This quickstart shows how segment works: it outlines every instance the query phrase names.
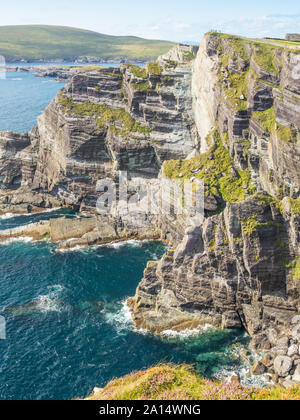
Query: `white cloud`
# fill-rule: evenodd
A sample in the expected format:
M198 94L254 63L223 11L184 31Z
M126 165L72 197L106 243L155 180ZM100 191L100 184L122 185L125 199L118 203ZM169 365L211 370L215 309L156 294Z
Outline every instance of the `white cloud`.
M213 29L228 33L254 38L258 38L267 36L274 37L284 37L286 33L293 32L300 32L300 14L290 15L278 15L258 16L254 18L241 17L236 19L229 20L221 19L214 19L203 21L202 20L189 22L168 18L155 21L151 21L147 23L127 24L110 27L113 29L107 28L106 32L116 35L134 35L146 38L161 39L165 39L179 42L187 40L196 42L200 42L204 33Z

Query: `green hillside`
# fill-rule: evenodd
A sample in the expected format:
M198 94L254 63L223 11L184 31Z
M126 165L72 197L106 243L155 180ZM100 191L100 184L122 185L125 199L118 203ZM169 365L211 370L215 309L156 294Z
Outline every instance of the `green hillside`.
M106 35L91 31L67 27L36 25L27 25L25 26L0 26L0 55L3 55L7 61L50 59L61 59L70 60L80 56L87 56L98 57L102 59L139 59L141 60L154 59L159 55L168 51L174 44L168 41L152 40L148 40L136 37L112 36Z

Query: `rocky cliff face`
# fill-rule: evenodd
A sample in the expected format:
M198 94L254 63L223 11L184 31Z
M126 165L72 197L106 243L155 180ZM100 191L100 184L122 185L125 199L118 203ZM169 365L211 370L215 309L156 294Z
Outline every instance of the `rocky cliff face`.
M243 324L252 335L262 331L272 323L279 325L286 323L299 309L299 187L300 183L299 160L300 155L299 128L299 105L300 79L292 77L298 51L211 33L203 41L193 67L192 89L195 120L203 154L184 162L178 161L165 162L163 173L176 181L193 177L204 179L207 195L212 194L218 206L208 212L204 224L187 230L180 245L163 258L158 264L151 263L132 303L135 319L138 325L155 330L160 330L166 327L208 322L225 327L239 327ZM173 241L169 239L172 244L178 245L178 236ZM178 225L175 218L172 225Z
M133 65L125 65L118 69L106 69L82 72L74 77L71 84L53 100L38 120L38 126L31 133L21 136L10 133L2 133L3 191L4 201L11 206L10 191L21 200L25 192L29 194L33 191L40 195L46 194L63 204L75 205L82 210L95 211L96 195L96 182L104 177L114 178L119 170L127 171L130 176L157 177L163 160L174 158L186 158L195 151L195 136L192 112L191 87L191 55L194 48L181 47L182 61L172 61L169 56L160 58L158 62L149 64L146 70ZM173 55L179 53L175 47ZM12 157L7 161L8 152Z
M157 263L149 263L135 297L130 302L133 312L133 318L138 326L156 331L172 328L179 329L191 327L208 322L224 328L239 328L243 325L253 338L253 347L267 349L276 344L276 336L291 329L291 320L300 311L299 208L299 162L300 152L299 129L299 103L300 79L294 76L300 50L293 50L216 34L211 34L205 37L194 63L192 88L194 113L202 154L184 162L176 161L166 162L163 167L163 174L177 182L184 179L201 178L205 183L207 196L212 194L219 206L206 212L206 219L202 226L193 227L186 223L187 229L178 246L178 238L168 226L183 226L175 218L164 225L162 232L174 248ZM296 369L292 361L289 372Z
M205 219L203 224L195 225L186 212L176 216L160 214L139 219L141 230L136 232L137 215L117 220L92 220L93 230L80 231L74 244L102 242L104 236L116 239L110 232L103 234L105 223L114 228L117 238L126 238L132 231L136 237L146 237L146 231L157 233L172 247L159 262L149 262L135 297L129 300L135 325L158 332L168 328L181 329L194 327L208 322L224 328L245 328L254 339L253 346L257 348L269 348L276 344L277 336L290 329L291 321L300 310L300 170L300 79L297 72L299 49L218 34L207 34L199 49L185 46L176 47L153 63L149 63L146 69L124 64L120 69L103 69L75 75L70 85L55 98L39 119L37 128L25 135L1 133L1 211L20 211L29 206L33 209L58 205L71 205L90 215L95 213L97 180L105 178L117 179L118 171L127 171L130 179L158 179L161 185L170 180L180 185L185 180L203 179L205 185Z

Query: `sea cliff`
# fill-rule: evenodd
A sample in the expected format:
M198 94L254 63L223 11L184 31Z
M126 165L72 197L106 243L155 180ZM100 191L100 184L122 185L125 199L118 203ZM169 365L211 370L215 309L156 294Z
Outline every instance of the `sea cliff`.
M32 226L32 237L48 234L53 241L60 241L61 248L132 238L162 238L171 248L159 262L149 262L135 296L129 300L135 325L158 333L164 330L193 328L207 323L224 328L245 328L253 339L251 346L258 350L270 350L270 356L255 366L253 372L273 374L273 381L288 387L299 382L300 302L300 193L300 104L300 79L296 70L300 51L282 43L244 39L216 33L208 33L199 48L179 45L144 68L125 64L118 69L96 69L74 75L71 82L51 103L39 118L37 126L28 134L0 133L1 212L24 213L60 206L71 206L82 213L82 219L67 221L59 219L42 226ZM205 183L204 222L195 225L187 213L146 215L128 214L116 217L98 215L96 209L98 179L110 179L119 182L119 171L128 172L128 186L134 187L137 179L158 180L161 185L171 182L179 184L186 180L201 179ZM25 232L4 232L1 237L31 235L28 225ZM171 209L176 206L169 196Z

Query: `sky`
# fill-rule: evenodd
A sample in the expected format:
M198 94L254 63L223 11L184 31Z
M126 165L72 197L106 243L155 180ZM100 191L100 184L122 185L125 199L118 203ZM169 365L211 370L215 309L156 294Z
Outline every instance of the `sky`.
M300 32L300 0L241 0L237 1L229 0L151 0L147 1L139 0L46 0L0 0L2 4L0 11L0 25L16 25L39 24L70 26L87 29L106 34L115 35L132 35L152 39L164 39L179 42L191 41L200 42L204 33L213 29L228 33L251 37L262 37L266 36L283 37L288 32Z

